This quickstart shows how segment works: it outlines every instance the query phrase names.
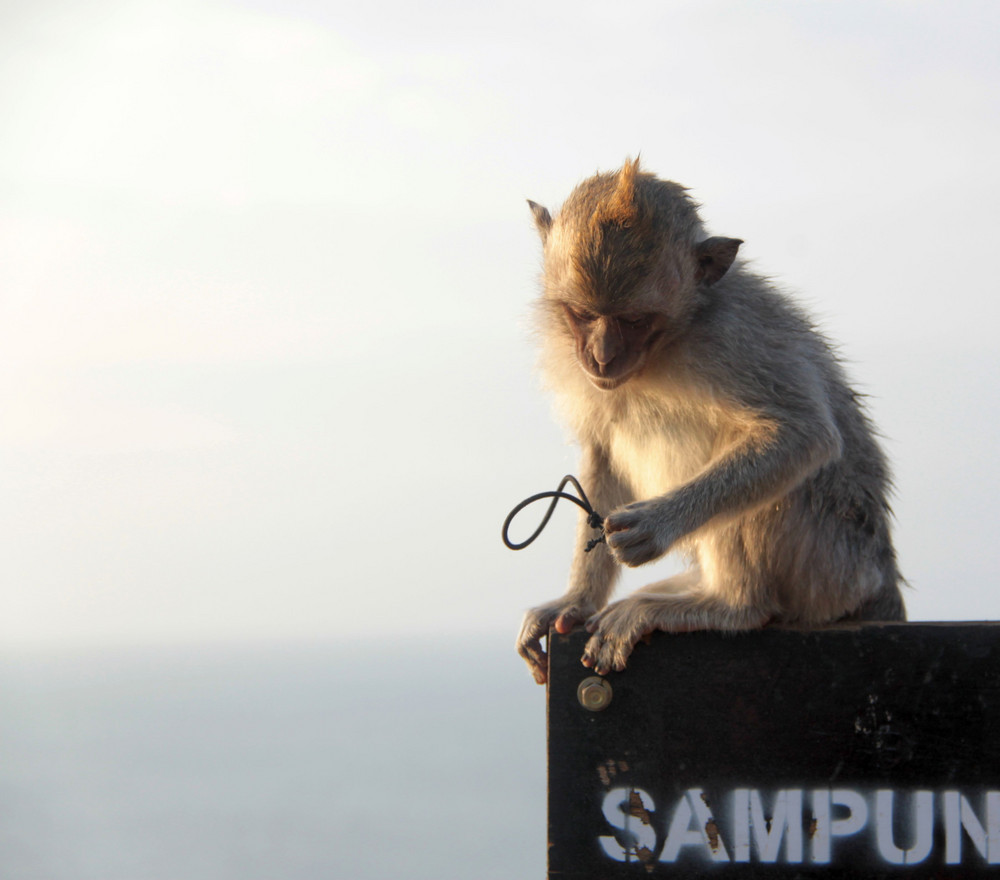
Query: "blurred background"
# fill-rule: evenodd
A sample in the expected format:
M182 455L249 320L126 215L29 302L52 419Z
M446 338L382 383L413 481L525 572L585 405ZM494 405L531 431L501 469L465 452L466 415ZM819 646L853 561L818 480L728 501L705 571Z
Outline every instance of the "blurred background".
M801 299L836 342L881 431L896 473L896 538L912 620L998 619L995 572L1000 297L992 259L1000 229L1000 6L988 1L522 2L499 4L248 0L158 3L135 0L7 0L0 16L0 879L541 877L545 864L544 699L512 649L521 611L564 589L575 513L560 509L542 540L520 555L502 548L498 527L511 506L575 469L575 453L534 376L529 315L541 259L525 198L556 208L579 180L641 151L645 168L689 186L712 233L745 239L741 254Z

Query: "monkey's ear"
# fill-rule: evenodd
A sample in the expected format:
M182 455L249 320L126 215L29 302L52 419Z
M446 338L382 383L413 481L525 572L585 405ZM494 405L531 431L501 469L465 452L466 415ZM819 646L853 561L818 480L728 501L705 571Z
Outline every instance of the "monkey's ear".
M712 285L723 277L731 266L743 241L739 239L720 237L711 237L696 244L694 250L698 265L696 276L696 282L708 285Z
M548 210L544 207L530 200L527 200L533 215L536 227L544 244L552 224L552 218Z

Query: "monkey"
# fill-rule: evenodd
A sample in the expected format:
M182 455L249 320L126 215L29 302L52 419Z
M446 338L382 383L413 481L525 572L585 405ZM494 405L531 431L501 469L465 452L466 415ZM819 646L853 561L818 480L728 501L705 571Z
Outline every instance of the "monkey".
M585 552L592 530L582 514L566 594L525 613L517 647L538 684L547 682L547 657L541 641L549 632L566 633L582 623L590 634L581 663L601 675L623 670L635 644L654 631L747 631L773 623L813 627L845 620L905 620L905 611L891 530L889 468L859 394L850 388L838 354L799 305L736 257L743 240L709 235L686 188L642 170L638 157L614 172L596 174L577 185L555 216L539 204L528 201L543 248L542 291L536 305L541 374L581 449L580 479L595 509L605 513L605 542ZM608 604L622 565L636 568L670 552L677 551L690 563L686 571Z

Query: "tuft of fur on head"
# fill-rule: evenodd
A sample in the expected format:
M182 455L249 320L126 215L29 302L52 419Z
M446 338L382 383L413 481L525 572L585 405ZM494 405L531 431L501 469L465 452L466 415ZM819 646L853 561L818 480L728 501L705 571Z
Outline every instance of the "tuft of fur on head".
M664 251L677 245L693 243L703 232L696 205L687 195L684 187L641 170L640 159L625 161L617 172L598 174L580 183L569 196L555 221L578 283L600 302L613 305L633 294L638 285L655 271Z
M636 178L639 171L639 157L634 160L626 160L622 167L616 174L610 194L596 205L589 221L590 232L598 237L605 228L615 226L627 228L636 228L648 220L648 212L644 203L636 198Z

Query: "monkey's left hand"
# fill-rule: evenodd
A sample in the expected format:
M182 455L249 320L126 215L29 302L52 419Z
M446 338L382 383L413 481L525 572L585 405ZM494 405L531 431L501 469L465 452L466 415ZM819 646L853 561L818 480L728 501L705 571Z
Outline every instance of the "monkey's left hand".
M632 503L616 511L606 518L604 526L608 546L615 558L623 564L633 567L650 562L664 555L681 535L672 524L661 498Z

